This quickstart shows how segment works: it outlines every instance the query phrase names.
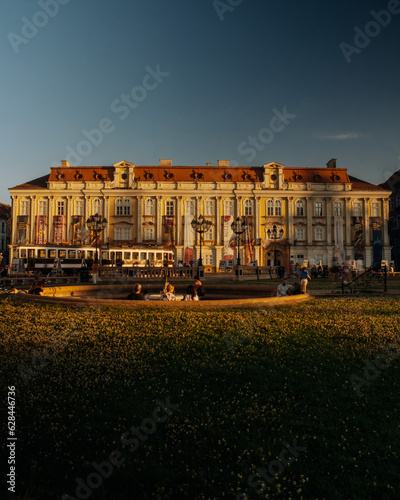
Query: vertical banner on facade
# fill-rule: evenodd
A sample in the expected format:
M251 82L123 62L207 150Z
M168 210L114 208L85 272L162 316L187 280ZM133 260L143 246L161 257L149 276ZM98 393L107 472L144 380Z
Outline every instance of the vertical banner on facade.
M342 265L345 255L344 254L343 231L343 217L334 217L334 236L335 246L334 259L337 264Z
M64 220L64 216L62 215L58 215L60 216L54 216L54 243L58 244L63 242L63 234Z
M36 244L42 245L41 244L46 244L46 216L44 215L38 215L36 218Z
M18 216L18 222L17 220L18 228L18 244L26 244L27 242L27 232L28 216L26 215L24 216Z
M188 266L190 262L193 262L194 249L194 232L191 226L191 221L194 217L190 215L185 215L184 218L184 264Z
M224 236L223 240L224 244L223 253L223 260L229 260L233 259L233 250L235 243L235 235L231 228L231 224L233 221L233 216L229 215L230 216L223 216L223 224Z
M382 255L382 219L379 217L371 217L372 226L373 246L373 265L374 269L378 269L381 267Z
M365 246L364 239L363 222L362 217L352 217L353 235L354 257L355 260L364 260L364 250Z
M254 260L254 216L243 216L242 218L247 224L247 230L243 233L242 238L242 242L244 249L244 265L249 265L252 260Z
M166 248L167 249L171 250L173 249L174 241L174 219L165 217L164 222L164 244Z
M73 241L80 240L80 232L83 227L83 216L79 215L78 216L74 216L72 217L72 221L73 227L72 225L73 231Z

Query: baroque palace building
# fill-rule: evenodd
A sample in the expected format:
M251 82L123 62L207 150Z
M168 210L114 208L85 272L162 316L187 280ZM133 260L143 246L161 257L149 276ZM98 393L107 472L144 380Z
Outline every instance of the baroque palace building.
M241 244L242 265L255 261L262 266L272 265L276 255L276 262L287 267L291 261L295 263L309 262L330 265L335 257L340 261L348 259L362 261L365 267L389 258L391 250L388 233L388 203L390 191L349 176L345 168L336 168L336 160L330 160L324 168L290 168L274 162L258 167L231 167L228 160L219 160L217 166L173 166L171 160L161 160L157 166L139 166L123 161L110 166L94 166L75 167L64 161L49 174L9 189L12 197L12 236L10 257L15 256L18 245L90 245L90 238L84 224L91 215L99 214L109 222L101 235L100 248L128 248L148 245L163 246L174 249L175 264L195 261L199 256L199 235L194 233L189 222L201 215L213 223L208 232L204 234L203 265L217 267L221 261L236 255L235 241L230 225L235 218L242 217L248 224L248 230L242 235Z

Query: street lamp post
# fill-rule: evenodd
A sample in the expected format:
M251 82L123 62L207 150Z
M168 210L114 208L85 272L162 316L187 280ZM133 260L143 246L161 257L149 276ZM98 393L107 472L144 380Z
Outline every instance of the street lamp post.
M267 231L268 239L270 239L274 240L274 264L273 262L274 268L277 264L276 263L276 251L277 253L276 247L276 243L277 239L281 239L284 233L283 229L281 228L279 232L280 233L278 233L276 225L273 225L273 227L272 232L269 228Z
M198 267L202 267L203 266L202 259L202 246L203 234L209 230L212 224L212 222L208 220L204 219L203 215L200 215L197 220L195 219L192 220L191 225L192 229L200 235L200 257L198 260Z
M240 249L241 235L247 230L248 226L246 222L244 221L239 217L237 219L232 222L231 227L232 231L236 234L238 243L237 250L237 258L236 265L239 266L241 265L240 254Z
M93 231L95 238L96 256L95 261L98 262L98 234L102 232L104 230L108 223L106 218L101 219L101 215L97 214L90 216L89 218L86 222L87 226Z

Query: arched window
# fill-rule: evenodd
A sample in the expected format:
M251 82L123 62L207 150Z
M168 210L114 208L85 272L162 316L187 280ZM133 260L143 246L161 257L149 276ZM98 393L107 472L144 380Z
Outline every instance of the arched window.
M84 214L84 200L82 199L75 199L74 202L74 215L79 216L85 215Z
M371 203L371 216L374 217L379 217L380 215L380 205L378 202L375 202Z
M253 201L249 199L246 199L244 203L244 215L247 216L252 216L253 214Z
M342 206L341 202L337 201L335 201L333 205L334 211L334 216L341 217L343 213L342 210Z
M224 203L224 215L227 216L234 216L234 201L232 200L225 200Z
M44 216L48 214L48 204L46 199L40 199L38 203L38 215Z
M273 200L268 200L267 203L267 215L269 216L273 216L274 214L274 205Z
M20 200L20 206L19 215L29 215L29 210L30 204L29 200L23 199L24 200Z
M212 200L205 200L204 205L204 215L207 216L213 216L215 215L214 210L214 201Z
M281 200L276 200L275 203L275 216L281 216L282 214L282 204Z
M99 198L95 198L92 203L92 212L94 215L97 214L101 215L102 213L102 204L100 199Z
M316 216L322 216L323 214L323 205L321 201L315 201L314 206L315 217Z
M299 216L304 216L304 204L302 200L298 200L296 203L296 215Z
M145 215L148 216L154 216L155 214L155 200L152 198L147 198L145 201Z
M361 201L360 203L357 199L356 201L353 201L352 208L352 215L355 216L359 217L362 215L361 210L362 210L361 205Z
M123 200L120 198L118 198L115 202L115 211L116 215L123 215Z
M185 215L192 216L196 215L195 214L195 204L194 200L186 200L185 205Z
M123 215L129 216L130 214L131 216L131 201L129 198L125 198L123 202Z

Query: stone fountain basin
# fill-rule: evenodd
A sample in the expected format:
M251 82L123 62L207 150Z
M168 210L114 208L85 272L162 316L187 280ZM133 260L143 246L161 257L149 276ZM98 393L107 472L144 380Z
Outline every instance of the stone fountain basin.
M133 285L87 285L46 287L44 296L29 295L22 292L14 296L25 302L37 302L51 304L104 307L114 307L137 308L149 307L208 308L257 307L264 307L296 303L311 299L308 294L286 297L275 297L276 288L263 286L223 285L215 285L204 283L206 294L200 301L162 301L158 300L140 301L126 300L127 295L133 291ZM143 288L143 293L160 293L162 285L153 283L144 283ZM175 288L176 294L183 296L188 285L181 285L177 284Z

